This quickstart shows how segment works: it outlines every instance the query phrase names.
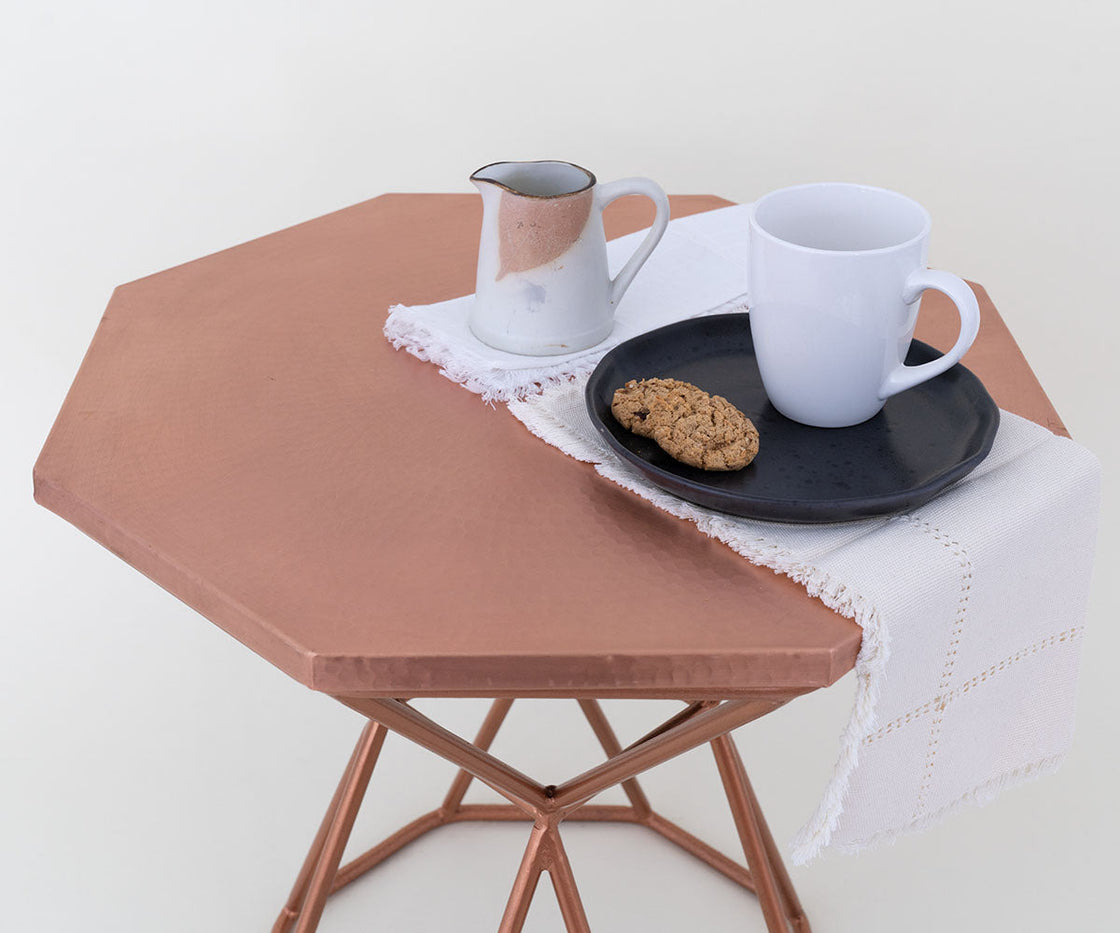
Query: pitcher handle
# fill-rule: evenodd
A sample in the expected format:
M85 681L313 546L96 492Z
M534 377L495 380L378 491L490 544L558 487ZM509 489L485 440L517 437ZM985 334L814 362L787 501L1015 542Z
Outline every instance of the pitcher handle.
M614 200L627 195L642 195L652 200L656 208L656 215L648 234L623 267L610 282L609 302L613 312L638 271L648 258L662 237L669 223L670 207L666 194L656 182L644 177L632 177L598 185L595 190L597 208L601 211Z

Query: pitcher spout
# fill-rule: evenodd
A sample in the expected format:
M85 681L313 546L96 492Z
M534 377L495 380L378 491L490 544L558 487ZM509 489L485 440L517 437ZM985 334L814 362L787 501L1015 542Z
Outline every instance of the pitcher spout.
M593 188L596 183L595 175L588 170L572 163L554 160L520 162L497 162L484 166L471 174L470 180L481 193L497 188L507 191L516 196L543 199L551 199L574 195Z

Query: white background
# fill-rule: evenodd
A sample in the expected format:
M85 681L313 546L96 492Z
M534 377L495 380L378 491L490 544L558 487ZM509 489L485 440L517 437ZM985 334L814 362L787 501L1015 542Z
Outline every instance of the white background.
M31 467L114 285L387 191L467 191L470 170L494 159L565 158L589 166L601 179L648 174L673 193L716 193L742 202L789 183L837 179L895 187L924 203L934 216L932 263L985 284L1073 434L1105 462L1105 500L1075 749L1062 772L883 851L826 859L793 874L817 932L1111 929L1117 920L1117 599L1109 585L1118 557L1116 344L1118 8L1114 2L760 2L350 3L338 2L4 3L0 29L0 366L3 408L0 663L0 900L5 931L240 931L269 929L359 728L357 716L297 685L31 500ZM422 841L327 906L324 931L494 931L525 838L521 827L452 827ZM636 829L575 827L565 836L596 931L763 930L753 898ZM738 734L778 838L786 840L808 812L831 764L851 693L846 681ZM391 738L355 836L365 844L437 801L449 774L437 762ZM564 776L594 751L572 705L526 704L503 739L528 769ZM696 755L653 774L648 789L666 811L733 852L736 842L707 757ZM559 914L545 886L527 928L559 930ZM474 730L479 705L426 705L463 730ZM613 705L623 733L635 732L663 711ZM538 737L550 729L571 742L573 760L558 759Z

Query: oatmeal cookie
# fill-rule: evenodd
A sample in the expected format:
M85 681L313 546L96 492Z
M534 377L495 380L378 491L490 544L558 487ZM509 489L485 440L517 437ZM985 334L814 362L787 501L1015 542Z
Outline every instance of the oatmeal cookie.
M692 384L673 379L651 378L639 381L632 380L616 391L612 403L612 415L627 429L654 440L675 459L700 469L725 471L742 469L753 460L759 450L759 435L751 421L723 397L710 395Z

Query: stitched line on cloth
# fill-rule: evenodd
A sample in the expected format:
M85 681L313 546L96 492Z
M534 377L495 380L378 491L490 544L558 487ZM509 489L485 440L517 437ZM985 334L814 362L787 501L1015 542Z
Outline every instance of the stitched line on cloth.
M936 713L931 724L925 771L920 787L913 819L918 821L925 809L927 796L931 785L939 747L940 734L946 708L951 696L945 693L951 683L968 610L973 572L973 565L964 548L961 544L930 523L922 521L910 515L898 517L926 534L951 551L962 569L961 586L958 606L938 688L940 694L935 700Z
M1020 767L1009 770L977 785L937 810L919 817L906 824L851 843L837 845L840 851L854 853L884 842L890 842L908 833L930 827L967 804L983 805L992 801L1006 788L1031 779L1036 779L1056 771L1064 757L1063 753L1043 757Z
M971 678L959 687L920 706L891 721L864 739L863 744L869 745L928 713L941 703L943 708L994 676L1010 668L1016 663L1042 651L1082 637L1085 631L1085 626L1078 626L1048 637L1005 658Z

